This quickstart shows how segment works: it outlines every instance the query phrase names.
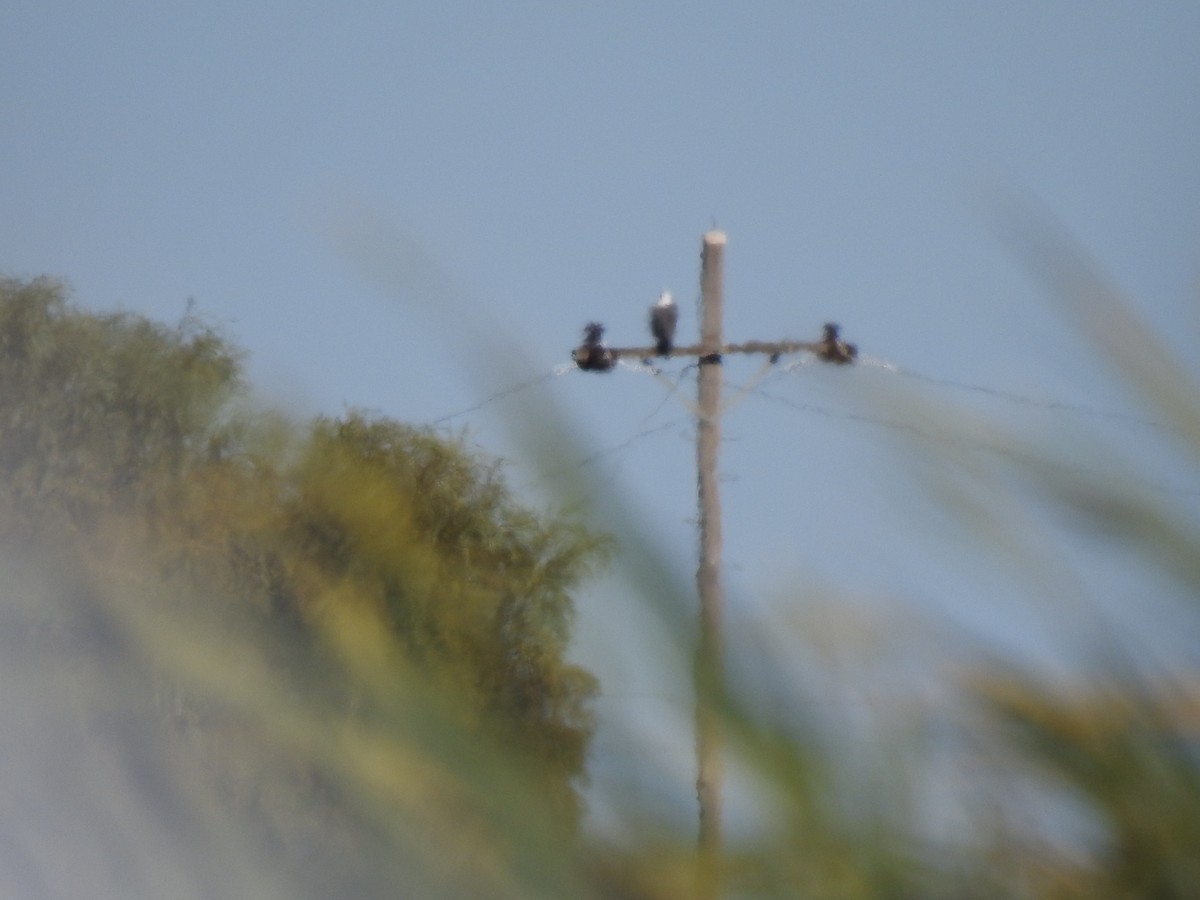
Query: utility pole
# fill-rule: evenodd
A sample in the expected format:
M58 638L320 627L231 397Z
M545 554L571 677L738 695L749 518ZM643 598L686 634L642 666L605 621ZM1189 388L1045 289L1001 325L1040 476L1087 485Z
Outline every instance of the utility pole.
M827 363L846 364L857 358L857 347L840 339L837 324L825 323L821 340L808 342L794 341L723 343L724 261L726 234L714 229L703 235L700 282L700 341L696 345L662 348L654 346L611 348L603 343L604 326L592 321L585 329L583 343L572 352L572 359L582 371L611 372L622 358L689 357L698 358L697 455L699 513L699 560L697 582L699 601L699 636L694 671L696 702L695 735L697 762L696 786L699 811L697 898L713 900L721 895L722 807L721 708L726 701L723 658L722 624L724 600L721 577L722 525L718 478L723 358L732 354L764 354L774 362L786 354L808 352Z
M723 296L725 233L714 230L704 234L701 255L700 300L701 325L698 388L697 457L699 513L699 562L697 573L699 604L699 635L695 667L697 794L699 810L699 864L697 897L719 897L723 774L719 710L715 708L723 699L722 623L724 602L721 574L722 535L718 472L718 456L721 432L720 413L722 384Z

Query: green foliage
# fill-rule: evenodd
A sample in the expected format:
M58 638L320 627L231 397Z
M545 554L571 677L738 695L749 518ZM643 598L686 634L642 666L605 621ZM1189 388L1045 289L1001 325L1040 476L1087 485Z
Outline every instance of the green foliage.
M1086 859L1027 854L1009 860L1024 870L1034 896L1094 898L1191 898L1200 878L1200 754L1200 679L1194 655L1180 661L1106 623L1101 615L1091 666L1073 679L1052 679L1019 670L991 667L974 675L970 686L1007 751L1036 770L1058 795L1081 805L1101 833ZM1025 211L1002 223L1022 260L1147 408L1169 427L1174 442L1194 463L1200 456L1200 386L1163 340L1157 339L1083 251L1053 222ZM1059 465L1059 461L1031 452L1021 474L1042 502L1068 515L1082 534L1108 542L1134 564L1144 564L1174 601L1133 595L1130 606L1152 601L1165 620L1162 633L1200 634L1200 535L1190 514L1176 507L1177 496L1151 489L1154 473L1095 474Z
M5 280L0 288L0 558L9 588L0 593L1 618L27 637L4 680L23 678L52 659L45 718L72 736L71 767L90 772L141 760L156 787L130 796L128 866L155 871L136 835L156 833L159 815L180 818L164 835L244 834L239 851L206 839L197 843L255 869L264 846L292 858L290 895L387 895L402 871L414 887L426 879L491 892L479 879L520 855L506 850L515 817L542 830L555 855L566 861L580 812L577 791L592 725L587 702L596 689L593 677L565 661L575 587L603 558L603 543L567 517L536 514L515 504L497 471L458 443L386 420L356 414L301 427L245 407L238 352L192 316L170 329L131 315L94 315L70 307L60 284ZM108 796L104 789L78 796L80 814L103 817ZM199 866L194 887L224 883L224 866ZM101 750L89 739L99 721L121 723ZM126 895L114 882L92 886L95 894ZM0 868L43 865L17 854ZM142 885L128 895L177 896ZM45 751L35 743L16 748L25 759ZM455 864L429 861L449 851ZM77 867L87 881L87 854Z
M568 777L581 774L592 721L584 702L596 691L593 677L563 662L572 612L569 590L594 565L603 546L569 519L539 517L511 502L494 466L484 466L461 447L419 430L354 414L343 420L318 419L290 480L282 513L298 588L296 602L317 617L331 590L339 595L348 590L370 604L402 644L407 658L455 694L474 718L485 718L494 735L520 747L521 755L544 782L545 796L573 820L578 812Z
M172 330L130 315L91 316L68 308L61 286L41 278L29 284L0 282L0 409L5 438L0 449L0 488L5 506L30 518L57 517L60 525L78 529L93 528L102 511L170 506L188 474L218 451L225 436L216 419L239 387L237 357L216 334L187 318Z

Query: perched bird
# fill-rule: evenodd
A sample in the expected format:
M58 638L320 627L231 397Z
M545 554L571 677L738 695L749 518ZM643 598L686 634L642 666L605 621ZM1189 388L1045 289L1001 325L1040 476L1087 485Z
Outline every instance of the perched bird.
M669 356L673 343L678 317L678 308L674 301L671 292L663 290L657 303L651 307L649 320L651 332L656 344L657 354L661 356Z
M851 363L857 356L857 345L842 340L839 335L839 326L834 323L826 323L823 328L823 334L815 355L823 361L841 364Z
M584 346L591 347L603 346L603 334L605 329L603 325L597 322L589 322L584 329Z
M596 322L592 322L585 325L583 343L572 352L572 359L581 370L604 372L611 370L616 365L616 358L612 351L603 344L604 325Z

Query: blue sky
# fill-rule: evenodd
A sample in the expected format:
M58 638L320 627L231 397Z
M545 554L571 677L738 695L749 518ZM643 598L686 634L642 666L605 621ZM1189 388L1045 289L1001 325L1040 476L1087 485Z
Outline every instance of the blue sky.
M1051 209L1196 372L1200 303L1200 6L1190 3L383 3L39 3L10 3L0 33L0 270L17 277L48 273L67 279L81 305L177 319L188 300L250 352L249 375L266 399L304 415L362 407L417 424L441 419L565 362L584 322L601 319L618 345L644 341L645 309L666 286L681 299L683 335L694 333L700 235L715 223L728 233L726 334L731 339L811 338L831 318L868 354L930 379L903 382L922 399L968 405L1072 455L1088 417L953 386L974 385L1049 402L1145 416L1092 358L989 225L986 199L998 189ZM880 410L845 418L888 372L807 369L772 376L726 415L723 464L728 576L733 621L804 602L802 585L834 583L861 596L898 595L1003 634L1029 631L1002 564L958 547L955 527L920 506L920 450L901 451ZM568 406L580 444L600 454L584 467L599 483L634 497L685 578L694 564L694 454L689 413L656 380L624 370L605 378L576 373L546 380L449 421L486 452L512 459L512 480L535 502L546 496L543 476L529 469L509 424L524 403ZM612 737L617 719L658 719L680 676L665 677L615 575L582 596L578 656L605 679L596 777L615 778L629 743ZM1178 460L1136 425L1108 419L1104 438L1180 487ZM688 741L658 736L681 755L666 793L689 794ZM731 360L728 378L746 383L758 364ZM563 449L562 469L577 468L587 454ZM1095 548L1077 545L1079 557L1112 567Z

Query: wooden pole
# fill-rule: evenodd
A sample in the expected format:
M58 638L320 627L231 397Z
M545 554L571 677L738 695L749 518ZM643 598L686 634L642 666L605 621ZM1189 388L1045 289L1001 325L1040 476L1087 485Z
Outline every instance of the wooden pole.
M609 348L603 341L604 325L592 321L584 330L584 340L570 355L580 370L602 373L613 371L624 357L648 361L655 357L698 357L697 453L700 543L697 577L699 600L699 638L695 662L697 789L699 812L697 887L695 895L702 900L715 900L722 894L722 713L726 699L723 658L722 620L724 603L721 576L722 532L718 477L723 354L765 354L773 363L786 354L806 352L825 363L850 364L857 358L857 346L841 339L837 323L826 323L819 341L753 341L737 344L723 343L723 272L726 235L717 229L703 235L700 286L701 339L697 345L672 347L662 354L657 346Z
M722 380L723 316L723 261L726 235L716 230L704 234L701 258L700 313L701 326L698 385L698 406L697 447L700 543L697 577L699 600L699 638L695 668L696 714L697 792L699 808L699 880L697 897L714 899L720 895L722 792L723 773L721 755L720 703L723 693L722 631L723 593L721 578L722 534L718 474Z

